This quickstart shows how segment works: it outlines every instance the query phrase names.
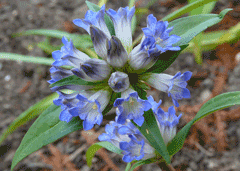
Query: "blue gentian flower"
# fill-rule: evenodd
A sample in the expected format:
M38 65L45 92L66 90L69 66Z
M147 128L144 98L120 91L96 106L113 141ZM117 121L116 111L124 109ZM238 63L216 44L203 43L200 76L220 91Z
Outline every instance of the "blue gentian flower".
M144 139L138 140L135 136L129 135L129 136L131 139L132 140L128 142L124 141L125 142L120 142L120 149L123 150L122 154L124 155L122 159L123 159L124 162L131 162L134 160L144 160L155 157L155 149L150 145L146 139Z
M158 55L158 51L156 47L154 38L150 37L146 38L144 36L142 39L142 42L133 49L129 55L129 63L131 67L135 70L142 70L144 71L148 69L153 66L158 59L159 53Z
M125 141L129 141L131 140L128 135L128 134L123 133L119 133L119 129L123 126L125 126L127 127L133 123L130 123L130 121L126 122L125 125L123 125L113 121L109 121L111 122L105 126L105 129L106 133L103 133L97 138L101 141L107 141L111 143L116 146L116 147L120 149L120 142ZM135 132L131 133L134 134L135 134Z
M177 124L178 124L180 119L182 115L181 113L179 116L176 116L174 106L170 106L172 107L169 107L168 112L164 112L160 107L158 110L155 114L160 131L164 141L166 145L175 137L177 128Z
M134 125L127 119L125 123L123 124L119 124L119 123L112 121L111 120L110 124L107 124L105 128L106 133L103 133L98 137L100 141L107 141L111 143L118 148L124 151L122 153L123 155L123 161L128 162L130 162L134 160L143 160L155 157L156 156L155 151L155 150L149 143L146 139ZM116 122L118 119L116 116Z
M60 120L63 121L69 122L73 117L69 112L69 109L75 106L76 106L76 105L78 101L76 98L77 94L76 93L68 94L58 91L56 92L59 94L59 98L54 100L53 103L56 105L61 106L61 110L62 110L59 117Z
M107 91L100 90L93 94L92 95L88 94L84 96L85 95L79 94L75 97L78 101L75 106L70 109L69 112L73 117L79 116L83 120L83 126L84 130L89 130L93 128L94 124L96 124L100 125L102 121L103 117L102 112L105 108L109 102L110 96L109 92Z
M173 27L169 28L167 28L168 26L168 22L166 21L157 21L156 17L155 17L151 14L150 14L147 19L147 27L142 29L146 37L153 37L155 40L156 48L163 53L167 51L168 50L175 51L179 51L180 49L180 47L176 46L171 46L174 44L178 42L181 38L180 36L174 35L169 36L169 34L173 29Z
M85 19L74 19L73 22L76 25L83 28L84 29L90 34L90 27L93 26L98 29L103 31L103 32L107 37L109 40L111 36L106 24L104 20L105 9L105 5L104 4L98 12L94 12L90 10L89 9L85 15Z
M127 98L120 98L116 99L114 103L114 107L117 107L119 111L118 118L117 122L121 124L125 123L126 119L132 119L138 126L142 126L142 125L144 121L144 116L143 118L144 111L148 111L152 106L147 100L143 100L139 98L137 92L133 92L129 94Z
M173 76L166 74L159 74L153 73L149 74L149 73L143 75L141 79L145 81L146 81L146 83L155 88L161 91L168 93L168 96L171 96L173 102L176 107L179 107L178 99L179 100L183 98L190 98L190 91L186 88L187 84L187 81L190 80L192 73L189 71L182 73L181 75L181 72L179 72L174 76Z

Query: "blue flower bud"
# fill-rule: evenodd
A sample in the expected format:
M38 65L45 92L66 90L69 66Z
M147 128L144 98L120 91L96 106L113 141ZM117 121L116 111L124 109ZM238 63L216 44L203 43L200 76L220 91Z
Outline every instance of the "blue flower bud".
M108 40L107 36L99 29L93 26L90 26L90 31L91 37L94 47L96 53L105 60L107 60L107 46L106 44Z
M164 112L160 107L158 110L155 114L160 131L164 141L166 145L175 137L177 128L177 124L178 124L180 119L182 115L181 113L178 117L177 115L176 117L175 112L174 106L170 106L172 107L169 107L168 112Z
M107 43L107 49L108 54L107 61L111 66L119 68L124 66L128 59L128 55L127 52L123 46L121 42L117 37L113 36L112 37Z
M117 71L117 72L112 73L108 81L108 85L111 87L114 92L122 92L128 89L130 84L128 75L125 73Z

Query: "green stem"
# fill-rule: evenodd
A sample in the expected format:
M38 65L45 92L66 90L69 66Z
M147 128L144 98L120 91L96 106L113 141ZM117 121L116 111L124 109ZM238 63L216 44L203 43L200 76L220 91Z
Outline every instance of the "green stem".
M129 5L128 3L129 8L132 8L135 4L135 0L129 0Z

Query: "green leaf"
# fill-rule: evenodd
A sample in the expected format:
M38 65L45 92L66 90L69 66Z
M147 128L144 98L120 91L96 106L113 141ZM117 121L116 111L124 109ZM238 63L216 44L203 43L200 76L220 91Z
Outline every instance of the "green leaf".
M56 38L62 39L63 35L64 36L68 39L72 39L74 46L77 48L85 49L86 48L93 47L93 45L91 39L89 35L83 35L73 34L66 32L57 30L43 29L32 29L34 30L29 30L18 33L16 33L12 34L12 37L26 36L29 35L41 35Z
M167 148L164 142L159 129L157 122L152 110L150 109L149 111L145 112L144 111L144 116L145 120L142 126L140 127L139 127L135 124L143 135L144 135L151 145L151 146L155 148L156 150L163 158L168 164L171 162L170 157L168 153Z
M180 46L181 50L179 51L168 51L160 55L158 61L149 69L145 72L144 73L150 72L155 73L160 73L167 69L176 59L178 56L188 45L184 45Z
M134 90L138 93L138 96L142 99L146 100L147 98L146 99L147 92L143 89L145 88L141 87L137 82L137 84L133 84L132 86Z
M202 63L202 53L201 49L200 44L202 37L203 33L200 33L192 39L193 44L194 42L194 45L195 49L194 47L193 51L195 58L196 63L201 65Z
M32 106L15 119L8 127L3 133L0 137L0 144L6 139L8 135L9 135L19 127L22 125L23 125L34 118L38 116L46 109L51 105L53 104L53 99L55 99L58 95L59 94L55 93L51 95L50 95L37 103L36 104Z
M190 15L205 14L206 14L210 13L213 9L216 3L216 1L215 1L208 3L200 7L193 9L190 13ZM188 1L190 4L196 2L196 0L188 0Z
M155 158L151 158L153 159L142 160L137 162L133 165L129 171L134 171L134 169L142 165L153 163L157 162L159 160Z
M110 151L118 154L121 154L122 150L119 149L109 142L105 141L106 142L100 142L96 143L89 147L86 153L86 156L87 164L90 168L92 164L92 159L95 155L95 154L99 149L104 148L105 148Z
M113 23L109 16L106 14L105 13L104 18L105 22L111 35L115 35L115 32ZM101 8L97 5L88 1L86 1L86 3L89 9L93 11L94 12L96 12L100 10Z
M195 61L199 64L202 64L202 53L201 49L200 44L203 34L204 33L199 33L196 37L192 39L193 44L194 42L194 47L195 47L193 51L195 57ZM207 14L211 12L214 7L216 3L216 1L212 1L214 2L211 2L195 9L190 12L190 15ZM196 1L197 0L188 0L189 3L192 3Z
M2 52L4 53L0 53L0 59L14 60L19 61L34 63L38 64L51 65L54 61L55 60L47 58L41 57L36 57L21 55L20 54L8 53Z
M108 0L99 0L98 6L101 6L107 3Z
M219 110L236 105L240 105L240 91L235 91L237 92L232 92L224 93L215 97L211 99L203 105L193 120L192 120L181 129L174 138L171 143L168 147L168 151L170 156L174 155L177 152L181 149L183 145L187 135L192 125L202 118L218 110Z
M104 82L101 81L97 82L89 82L84 80L80 78L75 75L73 75L68 77L67 77L60 80L50 85L50 87L60 86L67 85L98 85Z
M24 137L21 143L14 156L12 163L11 170L15 169L14 168L19 162L30 154L38 150L44 146L51 143L64 136L74 131L78 130L82 128L82 121L77 117L73 118L69 123L65 122L59 120L59 114L61 110L61 108L57 106L53 105L52 105L45 111L40 115L30 128Z
M192 11L193 10L206 4L214 1L218 1L216 0L199 0L195 2L194 2L183 7L172 13L168 15L161 20L166 21L170 21L183 15L184 14L185 14Z
M173 29L170 33L170 35L177 35L181 37L181 40L174 44L174 46L179 46L184 45L188 43L198 34L203 31L207 28L221 21L227 12L231 11L233 9L224 9L219 15L215 14L204 14L195 16L191 16L178 19L175 20L169 23L169 27L173 27Z
M202 33L202 36L200 42L198 42L200 46L201 51L207 51L214 50L219 44L228 43L233 43L238 41L240 37L240 23L232 27L228 30L214 31L215 32ZM189 46L183 51L185 52L189 52L193 53L193 52L195 48L195 43L191 42L189 42Z

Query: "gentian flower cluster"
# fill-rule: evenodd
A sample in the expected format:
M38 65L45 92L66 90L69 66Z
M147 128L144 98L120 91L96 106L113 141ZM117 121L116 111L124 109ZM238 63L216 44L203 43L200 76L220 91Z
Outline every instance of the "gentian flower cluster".
M123 161L130 162L134 160L143 160L155 157L156 155L155 149L152 147L148 141L134 125L129 119L125 119L125 123L121 124L117 123L118 115L115 122L111 120L110 124L106 125L105 130L107 132L102 134L98 137L100 141L107 141L113 144L120 149L124 151L122 152L123 156ZM156 120L162 136L166 145L173 139L176 134L177 123L178 125L181 114L178 116L175 115L175 110L173 106L168 108L168 112L164 112L161 108L158 108L154 113ZM148 99L153 99L150 95ZM157 104L159 106L161 102ZM117 113L119 112L117 109Z
M144 122L144 112L152 109L165 143L167 145L176 134L176 127L181 116L177 117L173 106L169 108L168 112L164 112L159 106L161 102L157 103L151 96L146 100L141 99L135 90L133 85L137 82L142 82L168 94L172 99L174 106L179 107L178 100L190 97L190 93L186 86L188 81L191 77L191 72L178 73L174 76L147 72L156 62L161 54L167 51L179 51L180 47L173 45L182 38L176 35L169 35L173 28L168 28L168 22L158 21L152 14L147 17L147 27L142 29L144 35L140 43L136 47L132 47L131 21L135 11L134 7L129 10L129 7L121 8L117 11L110 9L106 11L104 4L98 12L87 11L84 19L77 19L73 20L74 24L86 30L91 37L95 51L99 58L92 58L75 48L71 40L64 37L62 39L63 47L59 50L53 52L52 55L55 60L50 70L51 76L50 85L69 76L76 76L83 80L92 84L76 85L65 85L52 87L51 90L57 92L59 95L58 99L54 100L54 104L61 106L60 120L70 122L73 117L79 117L83 122L83 126L84 130L91 130L95 124L100 125L103 119L103 111L109 103L112 92L117 93L121 93L121 97L116 99L113 106L117 108L117 116L115 121L106 126L106 132L99 137L99 141L109 141L123 151L123 160L127 162L134 160L147 159L155 156L155 151L146 139L130 121L131 120L141 127ZM115 35L112 36L103 18L106 13L114 23ZM67 66L72 69L63 68Z

